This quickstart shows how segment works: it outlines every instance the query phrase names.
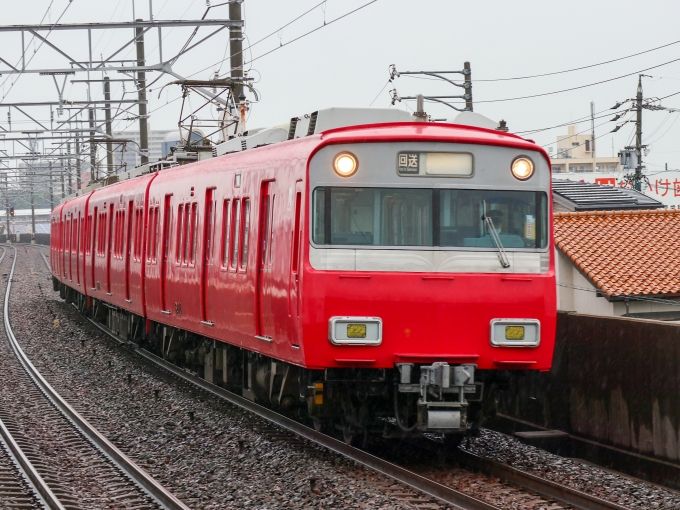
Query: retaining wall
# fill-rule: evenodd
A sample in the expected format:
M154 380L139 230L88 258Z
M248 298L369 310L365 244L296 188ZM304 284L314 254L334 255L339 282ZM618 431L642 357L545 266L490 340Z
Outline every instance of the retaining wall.
M546 374L512 375L510 388L503 390L499 412L549 428L559 430L648 456L677 462L680 458L680 325L646 320L558 313L557 340L553 370Z

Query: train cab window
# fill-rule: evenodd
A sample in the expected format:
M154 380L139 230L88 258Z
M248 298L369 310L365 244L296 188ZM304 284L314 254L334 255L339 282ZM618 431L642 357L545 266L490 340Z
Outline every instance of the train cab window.
M439 237L441 246L494 248L490 223L485 218L489 218L504 248L544 248L547 242L546 228L547 222L547 199L544 192L467 190L441 190L440 199Z
M250 219L250 199L243 199L243 225L241 235L241 244L242 248L241 253L240 267L245 270L247 266L248 252L249 225Z
M321 187L314 190L313 199L312 238L314 243L322 245L375 246L407 246L420 247L433 246L496 249L486 217L490 218L504 248L544 248L547 244L547 196L544 192L521 191L441 189L361 188Z
M230 254L229 247L231 227L231 215L230 200L224 200L223 211L223 219L222 224L223 228L222 235L222 255L221 253L222 266L226 268L228 266L229 254Z
M234 218L233 225L231 232L231 236L233 240L232 244L231 263L230 268L236 269L238 261L238 252L239 242L238 233L240 230L240 224L241 216L240 201L237 199L233 201L232 213Z
M316 188L314 195L314 242L318 244L345 245L411 246L432 246L432 213L433 189L341 188L337 188Z

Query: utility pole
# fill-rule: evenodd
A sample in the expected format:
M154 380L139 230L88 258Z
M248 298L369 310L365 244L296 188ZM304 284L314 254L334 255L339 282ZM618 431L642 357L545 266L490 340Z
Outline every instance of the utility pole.
M89 108L88 111L90 134L90 179L95 180L99 178L98 173L96 167L96 145L94 141L95 131L94 108Z
M636 190L641 192L642 186L642 110L643 90L641 80L643 75L641 74L639 77L636 100L637 102L636 107L637 111L636 124L636 142L637 162L637 166L635 171L634 184Z
M243 67L242 28L239 26L230 26L230 56L231 76L232 80L236 80L240 81L243 77ZM240 2L233 2L229 4L229 19L232 21L242 21L242 11ZM235 105L238 99L243 93L243 86L241 82L234 86L232 90Z
M31 212L32 234L35 234L35 210L34 191L33 180L29 178L30 186L30 196ZM32 171L33 175L35 176L35 171Z
M473 111L472 92L472 79L470 62L464 62L464 73L465 79L464 86L466 101L466 109L471 112Z
M8 178L7 174L4 174L5 182L5 187L6 209L6 218L7 238L6 240L7 244L11 244L10 235L10 208L9 195L8 182Z
M591 153L593 160L593 165L596 156L595 149L595 123L594 125L595 117L595 111L594 102L591 101L591 144ZM593 167L593 171L595 171L595 167Z
M140 148L141 156L141 164L145 164L149 162L148 153L148 139L146 93L146 88L145 71L141 70L137 74L137 80L139 107ZM141 67L145 65L144 35L144 31L143 27L135 27L136 41L137 66ZM135 21L142 21L141 18ZM230 4L230 12L232 4Z
M106 153L107 164L106 175L108 176L114 174L113 159L113 146L110 140L112 134L111 113L110 98L111 100L110 87L110 81L109 77L104 77L104 95L106 103L105 108L106 132L108 136L108 140L106 143Z
M49 161L49 186L50 206L50 210L54 210L54 203L53 182L53 174L52 161Z
M61 187L61 196L62 200L65 198L66 194L65 194L64 173L63 160L60 159L60 167Z

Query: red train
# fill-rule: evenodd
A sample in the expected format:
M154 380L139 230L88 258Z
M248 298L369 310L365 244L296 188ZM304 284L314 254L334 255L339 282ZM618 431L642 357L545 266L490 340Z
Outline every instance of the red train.
M55 291L122 337L145 346L220 385L238 388L244 396L289 413L306 414L316 426L342 430L346 442L354 442L376 432L395 437L418 432L439 432L455 441L476 425L493 406L493 388L507 370L550 370L556 325L556 291L553 254L549 157L540 147L517 136L483 128L437 123L407 122L343 127L156 172L106 186L60 204L52 213L51 261Z

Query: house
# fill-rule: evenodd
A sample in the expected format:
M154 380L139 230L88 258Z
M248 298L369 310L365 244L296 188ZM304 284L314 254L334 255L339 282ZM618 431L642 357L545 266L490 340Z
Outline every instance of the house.
M634 317L661 320L680 320L680 210L657 209L653 210L625 210L561 212L554 213L554 231L556 250L558 309L594 315Z

